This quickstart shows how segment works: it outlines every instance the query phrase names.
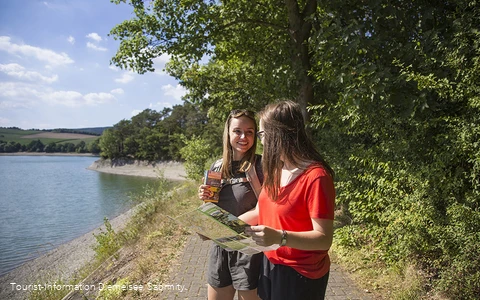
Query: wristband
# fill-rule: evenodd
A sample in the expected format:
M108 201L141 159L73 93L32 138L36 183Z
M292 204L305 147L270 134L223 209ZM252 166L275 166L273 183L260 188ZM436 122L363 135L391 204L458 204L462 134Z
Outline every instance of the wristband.
M285 246L287 242L287 232L284 230L282 230L282 232L280 246Z

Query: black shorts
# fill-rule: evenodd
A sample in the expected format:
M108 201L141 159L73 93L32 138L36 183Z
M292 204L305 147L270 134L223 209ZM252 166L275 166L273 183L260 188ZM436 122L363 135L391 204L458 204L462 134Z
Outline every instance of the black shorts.
M214 243L210 251L210 256L208 268L207 279L208 284L213 287L220 288L232 285L235 290L253 290L257 288L261 261L262 261L263 253L252 255L247 255L237 251L227 251Z
M329 276L329 272L319 279L310 279L300 274L294 269L288 266L278 264L274 264L269 261L267 257L264 256L261 269L261 276L259 281L258 292L259 297L264 300L289 300L293 299L312 300L324 300Z

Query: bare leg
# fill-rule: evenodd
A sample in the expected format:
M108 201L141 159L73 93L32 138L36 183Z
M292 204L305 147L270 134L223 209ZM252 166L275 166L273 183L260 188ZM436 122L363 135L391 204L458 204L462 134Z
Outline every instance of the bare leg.
M260 299L257 294L257 289L253 289L255 290L239 290L238 293L238 299L241 300L260 300Z
M219 288L213 287L209 285L208 286L208 300L232 300L234 297L236 291L233 287L232 285L226 286L228 287Z

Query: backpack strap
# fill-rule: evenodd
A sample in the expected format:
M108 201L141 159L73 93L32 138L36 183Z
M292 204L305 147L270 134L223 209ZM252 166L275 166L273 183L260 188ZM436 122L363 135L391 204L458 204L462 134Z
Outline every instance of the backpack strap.
M260 163L261 156L255 156L255 161L246 173L246 177L252 188L254 192L257 199L257 201L262 188L259 178L256 171L257 164ZM220 172L223 163L222 159L219 159L211 166L211 170L216 172Z
M210 169L215 172L220 172L222 165L223 161L222 159L218 159L215 163L213 163Z

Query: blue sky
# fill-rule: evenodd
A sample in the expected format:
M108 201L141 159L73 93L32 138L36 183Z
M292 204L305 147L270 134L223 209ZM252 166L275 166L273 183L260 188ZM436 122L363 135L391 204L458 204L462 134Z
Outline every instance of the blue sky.
M132 17L132 8L126 4L115 5L108 0L51 0L47 1L25 0L0 0L0 127L19 127L25 129L77 128L111 126L123 119L128 119L147 108L159 111L164 108L183 103L181 99L185 92L176 80L163 72L164 65L169 56L164 55L155 60L155 72L142 75L110 66L110 60L116 52L119 42L107 36L111 29L117 24Z

